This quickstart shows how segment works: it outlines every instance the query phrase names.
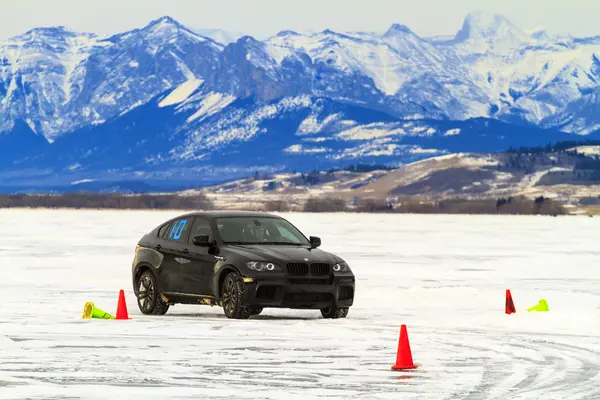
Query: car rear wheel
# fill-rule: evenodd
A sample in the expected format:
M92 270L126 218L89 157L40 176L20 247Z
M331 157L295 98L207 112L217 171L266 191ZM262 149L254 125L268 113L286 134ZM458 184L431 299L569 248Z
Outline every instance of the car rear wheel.
M346 306L346 308L338 308L335 306L321 309L321 313L324 318L330 319L334 319L345 318L347 315L349 310Z
M231 272L226 276L221 289L221 295L222 305L226 316L231 319L248 319L251 314L251 308L247 305L245 293L244 283L241 277L235 272Z
M169 308L169 305L163 301L157 287L154 275L150 271L146 271L139 276L137 283L137 300L138 306L141 312L146 315L165 315Z

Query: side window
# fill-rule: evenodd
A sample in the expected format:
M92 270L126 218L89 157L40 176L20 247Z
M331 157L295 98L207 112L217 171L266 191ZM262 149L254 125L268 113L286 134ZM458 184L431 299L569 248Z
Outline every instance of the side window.
M207 218L201 217L197 217L194 221L191 232L190 236L190 242L194 236L209 235L209 240L212 241L213 237L212 230L209 222Z
M171 226L165 239L182 243L184 243L187 241L188 235L190 229L190 225L191 218L183 219L175 221Z
M170 226L170 224L166 224L160 228L158 232L158 237L164 239L167 231Z

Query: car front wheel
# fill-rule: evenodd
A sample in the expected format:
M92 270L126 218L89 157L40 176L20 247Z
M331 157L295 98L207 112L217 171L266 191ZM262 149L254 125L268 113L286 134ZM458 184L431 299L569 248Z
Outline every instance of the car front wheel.
M335 319L344 318L347 316L349 309L347 308L338 308L334 306L335 307L330 307L322 309L321 308L321 313L324 318L331 319Z
M139 276L137 283L137 300L138 306L141 312L146 315L165 315L169 308L169 305L163 301L157 287L154 275L150 271L146 271Z
M251 309L247 304L243 279L236 272L231 272L226 276L221 289L221 297L223 309L226 316L231 319L248 319L251 314Z

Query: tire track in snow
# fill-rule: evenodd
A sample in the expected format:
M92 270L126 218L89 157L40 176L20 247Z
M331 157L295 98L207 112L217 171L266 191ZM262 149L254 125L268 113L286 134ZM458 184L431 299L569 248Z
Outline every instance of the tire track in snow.
M595 377L600 378L600 356L594 351L580 347L557 342L537 341L542 349L546 345L552 350L566 356L547 356L548 365L552 365L556 368L553 370L563 372L562 378L558 381L550 380L551 383L543 383L548 380L542 380L540 384L524 386L529 389L533 389L537 392L546 393L563 393L567 388L571 397L573 390L577 390L584 395L594 396L596 398L600 398L600 380L597 385L592 382ZM579 365L574 368L569 368L570 363Z
M554 399L557 393L563 396L568 392L570 399L600 398L600 356L594 349L559 342L560 335L542 340L523 335L515 334L510 336L480 331L468 331L461 334L475 336L476 345L469 344L469 340L459 342L447 341L439 344L450 348L451 353L463 353L462 360L449 362L444 365L465 368L480 375L480 382L468 390L462 390L451 395L448 399L463 399L476 400L480 399L537 398ZM591 341L596 338L582 336L581 340Z

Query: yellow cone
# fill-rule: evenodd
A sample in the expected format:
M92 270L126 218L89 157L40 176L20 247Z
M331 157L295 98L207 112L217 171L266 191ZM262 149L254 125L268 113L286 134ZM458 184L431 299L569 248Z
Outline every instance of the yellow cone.
M114 319L114 316L96 307L93 302L87 302L84 307L84 310L81 318L85 320L94 318L101 319Z
M547 312L549 311L549 307L547 301L544 299L540 299L542 300L539 300L538 304L532 307L527 310L529 312L533 311L540 312Z

